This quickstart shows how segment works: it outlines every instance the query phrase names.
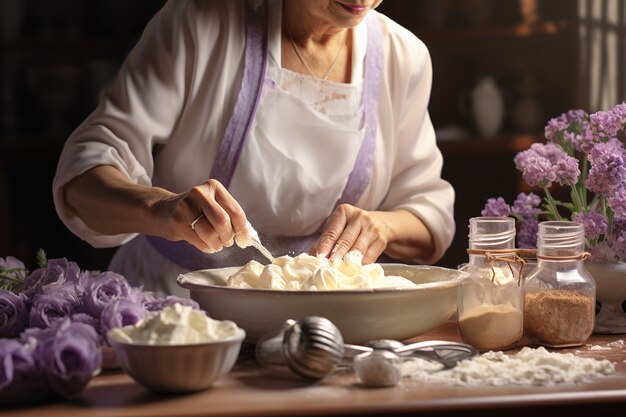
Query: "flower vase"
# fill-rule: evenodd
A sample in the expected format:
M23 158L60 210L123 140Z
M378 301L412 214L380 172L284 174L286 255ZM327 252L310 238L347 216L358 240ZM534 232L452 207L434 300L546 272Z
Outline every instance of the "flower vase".
M594 278L596 283L596 315L595 320L594 333L615 334L626 333L626 263L620 263L586 262L586 266L588 270Z

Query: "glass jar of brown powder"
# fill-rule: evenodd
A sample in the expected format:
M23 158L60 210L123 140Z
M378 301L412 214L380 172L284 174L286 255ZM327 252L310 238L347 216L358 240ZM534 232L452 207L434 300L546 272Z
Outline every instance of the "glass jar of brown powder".
M525 288L524 327L525 333L533 342L550 347L565 347L582 345L589 337L593 331L596 288L593 278L584 265L584 260L587 255L584 251L585 241L583 225L568 221L548 221L539 223L537 246L537 267L527 280Z
M523 284L519 277L521 266L515 250L515 220L510 217L478 217L470 219L469 230L469 261L462 269L469 274L468 280L458 289L458 328L463 341L482 351L512 348L523 335L523 316L522 312L524 300Z

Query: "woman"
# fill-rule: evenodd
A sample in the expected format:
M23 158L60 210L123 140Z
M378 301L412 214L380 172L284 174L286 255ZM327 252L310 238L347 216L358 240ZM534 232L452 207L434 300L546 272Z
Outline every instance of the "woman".
M113 82L105 89L98 107L69 137L60 159L53 186L56 211L69 229L95 247L120 246L109 268L123 274L134 284L159 293L185 294L175 283L177 275L188 270L242 264L259 254L230 245L236 235L246 240L248 220L275 256L306 251L335 258L355 249L364 254L363 263L375 262L383 253L392 258L431 263L441 258L455 234L452 213L454 191L440 176L442 162L427 109L432 77L428 50L413 34L374 10L381 0L270 0L266 1L172 0L153 18Z

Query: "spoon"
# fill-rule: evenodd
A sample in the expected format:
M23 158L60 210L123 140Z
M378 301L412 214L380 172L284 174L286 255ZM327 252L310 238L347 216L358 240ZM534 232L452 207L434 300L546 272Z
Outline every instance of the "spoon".
M452 368L457 365L460 361L474 357L478 354L478 350L469 344L445 341L426 341L418 342L406 345L396 340L385 339L368 342L368 346L377 349L384 349L389 350L401 356L412 356L423 357L427 359L441 363L447 369Z
M344 345L345 352L342 365L352 360L357 376L364 385L372 387L383 387L396 385L400 381L401 373L397 366L398 362L407 357L420 357L443 364L444 369L454 368L460 361L474 357L479 352L470 345L462 343L442 341L428 341L418 342L406 345L399 341L388 339L369 341L366 346L354 345Z

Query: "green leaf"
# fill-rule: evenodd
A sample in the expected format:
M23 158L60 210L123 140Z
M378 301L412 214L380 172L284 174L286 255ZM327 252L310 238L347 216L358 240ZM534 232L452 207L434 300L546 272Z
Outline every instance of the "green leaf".
M47 266L47 256L45 252L41 247L37 252L36 255L37 262L39 266L39 267L44 268Z

